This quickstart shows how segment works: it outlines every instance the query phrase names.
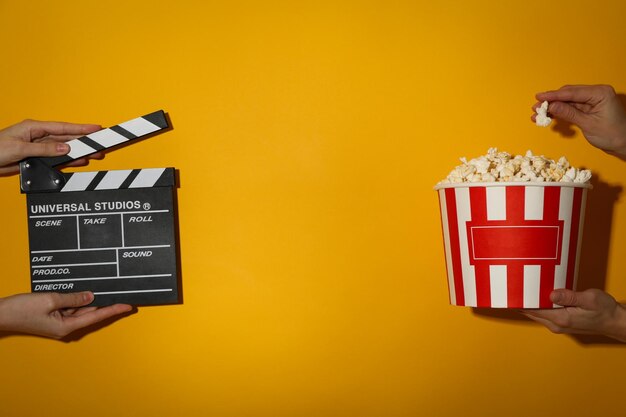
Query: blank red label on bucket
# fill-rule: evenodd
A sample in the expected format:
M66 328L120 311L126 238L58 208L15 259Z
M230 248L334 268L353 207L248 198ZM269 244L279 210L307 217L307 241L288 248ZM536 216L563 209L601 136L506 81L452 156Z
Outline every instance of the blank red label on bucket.
M559 225L516 225L512 226L502 225L495 225L473 226L471 222L467 222L469 240L470 260L471 265L481 261L511 260L559 260L563 224L561 220Z
M450 300L451 304L461 306L508 308L550 308L555 307L549 299L550 292L557 288L575 289L578 265L586 191L591 186L584 184L534 183L495 183L491 184L447 184L436 187L439 195Z

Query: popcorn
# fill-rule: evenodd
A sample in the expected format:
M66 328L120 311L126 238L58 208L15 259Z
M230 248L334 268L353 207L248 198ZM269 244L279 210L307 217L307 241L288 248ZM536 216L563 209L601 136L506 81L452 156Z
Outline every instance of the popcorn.
M524 156L519 155L513 156L505 152L500 152L495 148L490 148L486 155L475 158L469 161L465 158L460 158L462 164L453 169L447 177L439 184L473 182L563 182L586 183L592 178L589 170L571 167L569 161L563 156L557 162L542 156L534 155L529 149Z
M551 118L547 116L548 107L548 103L547 101L543 101L542 105L536 109L537 114L536 117L536 124L537 126L546 127L550 125L552 120Z

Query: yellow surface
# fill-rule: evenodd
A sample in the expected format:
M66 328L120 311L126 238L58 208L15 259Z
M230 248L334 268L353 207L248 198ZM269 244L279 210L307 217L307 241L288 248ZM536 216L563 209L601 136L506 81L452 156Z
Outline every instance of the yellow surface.
M556 0L543 2L447 1L221 1L114 1L0 1L0 125L5 126L27 118L113 124L162 108L170 114L175 130L114 152L81 170L97 170L173 166L180 170L179 206L184 305L140 308L136 314L69 343L17 335L0 339L1 370L0 411L1 416L401 416L492 416L603 415L624 410L622 374L626 371L623 346L583 343L527 322L448 305L437 198L431 187L464 157L479 156L492 145L516 154L530 149L551 157L568 156L572 163L593 169L603 184L591 192L581 279L582 285L601 284L619 299L626 299L626 206L616 197L625 180L624 163L590 147L579 134L568 138L529 122L535 92L569 83L609 83L626 92L625 7L621 1ZM0 178L3 207L1 220L2 295L29 291L25 197L19 193L17 177Z

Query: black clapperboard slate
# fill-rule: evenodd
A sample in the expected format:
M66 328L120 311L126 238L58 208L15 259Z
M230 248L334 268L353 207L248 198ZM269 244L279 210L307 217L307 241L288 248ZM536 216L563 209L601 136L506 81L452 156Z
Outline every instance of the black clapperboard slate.
M89 290L95 294L94 306L103 306L118 303L137 305L167 304L179 302L174 194L176 185L174 168L161 168L65 173L59 172L54 167L96 152L164 131L169 125L164 112L158 111L68 142L71 150L66 156L46 158L31 158L20 162L20 179L22 192L26 194L29 237L31 284L33 292L75 292Z

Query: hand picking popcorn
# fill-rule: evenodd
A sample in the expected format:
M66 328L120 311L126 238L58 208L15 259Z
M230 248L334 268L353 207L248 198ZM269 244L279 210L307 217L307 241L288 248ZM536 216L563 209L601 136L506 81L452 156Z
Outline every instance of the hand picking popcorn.
M550 125L552 120L551 118L547 116L548 106L548 101L543 101L541 105L541 106L536 109L537 114L536 119L536 124L537 126L546 127Z
M563 182L588 183L591 177L591 171L584 169L579 169L570 166L569 162L565 157L561 157L557 162L542 156L537 156L528 150L525 155L512 155L506 152L500 152L495 148L490 148L486 155L469 160L460 157L462 164L453 169L447 177L439 184L471 182Z
M550 105L550 112L553 117L577 126L590 144L608 154L626 161L626 109L615 89L609 85L567 85L558 89L539 93L534 96L540 102L548 101ZM555 333L582 334L591 334L607 336L626 343L626 304L618 303L613 296L600 289L589 289L582 291L572 291L558 288L550 294L550 299L553 303L567 308L552 310L524 310L523 314L545 326ZM536 114L530 118L536 123Z

